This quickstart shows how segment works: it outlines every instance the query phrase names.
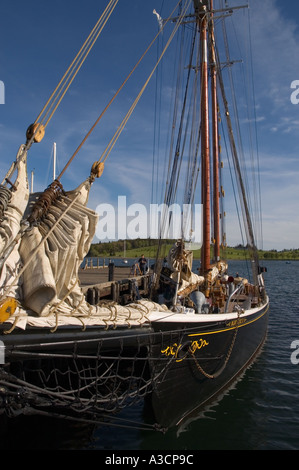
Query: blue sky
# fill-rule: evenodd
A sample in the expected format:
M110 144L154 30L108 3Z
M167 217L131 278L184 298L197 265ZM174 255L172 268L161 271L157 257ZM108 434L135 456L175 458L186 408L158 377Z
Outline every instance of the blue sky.
M299 193L299 106L291 103L291 83L299 78L299 3L294 0L250 0L250 9L258 141L261 176L263 219L263 248L299 248L299 213L298 209ZM3 4L1 8L0 49L0 79L5 85L5 104L0 104L0 172L4 176L20 145L24 143L26 128L33 122L107 4L106 0L69 1L45 0L43 2L14 0ZM157 21L152 12L154 8L165 18L177 1L173 0L120 0L103 32L47 128L44 140L31 148L28 161L28 172L34 171L34 190L43 190L50 183L52 174L50 164L53 142L57 144L58 170L62 169L113 94L139 58L157 31ZM150 204L152 171L154 109L152 94L156 85L153 79L107 161L103 177L94 183L90 197L90 206L95 209L101 203L116 203L117 195L127 195L128 203ZM72 189L88 176L92 163L99 158L154 64L156 53L155 46L128 86L123 91L80 152L62 180L65 190ZM248 19L248 11L233 14L235 32L241 32ZM240 241L233 230L227 228L229 245ZM233 50L236 60L242 58L242 41L239 49ZM229 6L239 5L246 2L231 0Z

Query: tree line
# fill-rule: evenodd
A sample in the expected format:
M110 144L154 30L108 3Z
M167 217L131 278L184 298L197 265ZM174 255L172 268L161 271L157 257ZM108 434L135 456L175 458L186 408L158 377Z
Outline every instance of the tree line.
M91 257L122 257L124 254L124 247L126 247L126 256L133 257L141 254L142 249L149 254L149 251L153 252L160 242L165 243L170 247L177 240L163 240L163 241L156 239L138 239L131 240L121 240L95 243L91 245L89 252L86 256ZM275 249L267 250L260 250L258 251L260 259L280 259L291 260L299 259L299 248L295 249L284 249L279 251ZM246 247L240 244L233 247L226 247L225 252L224 251L226 259L241 258ZM200 255L200 251L193 253L196 258ZM211 253L212 251L212 245L211 247Z
M132 250L136 250L153 248L158 246L159 242L170 244L174 244L175 240L166 240L150 239L138 239L140 238L132 240L121 240L105 242L101 242L91 245L89 252L87 256L92 257L119 256L124 252L124 248L126 248L126 252L130 252Z

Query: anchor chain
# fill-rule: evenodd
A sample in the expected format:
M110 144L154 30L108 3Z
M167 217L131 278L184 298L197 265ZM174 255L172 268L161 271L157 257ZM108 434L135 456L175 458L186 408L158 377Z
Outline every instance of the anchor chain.
M218 377L224 370L230 358L234 346L238 331L239 327L240 309L238 312L238 317L237 326L235 329L234 335L229 349L226 357L224 363L220 369L212 375L207 373L200 365L194 353L191 349L189 346L189 351L192 356L199 371L206 377L210 379L214 379Z

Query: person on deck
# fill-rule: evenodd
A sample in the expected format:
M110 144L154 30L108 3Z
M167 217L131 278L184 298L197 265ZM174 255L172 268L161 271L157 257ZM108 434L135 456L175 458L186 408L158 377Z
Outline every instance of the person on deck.
M141 273L143 276L146 272L147 268L147 262L144 256L144 253L138 261Z

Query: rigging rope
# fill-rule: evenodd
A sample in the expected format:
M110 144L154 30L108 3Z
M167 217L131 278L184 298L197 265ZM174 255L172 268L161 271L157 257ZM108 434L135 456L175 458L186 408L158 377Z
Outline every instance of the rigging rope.
M232 125L231 118L230 114L223 81L221 74L219 74L219 83L224 107L228 130L228 135L230 143L232 156L235 170L242 210L244 222L244 227L246 232L248 245L252 253L252 264L253 270L254 282L257 283L258 266L258 256L255 241L254 233L247 200L245 187L243 179L238 153L236 148L236 144L234 138Z
M253 79L252 75L253 71L250 20L250 10L248 13L248 37L245 38L245 43L249 48L249 65L251 66L251 76L249 76L250 70L247 70L248 76L246 81L244 66L242 61L242 69L244 85L244 90L248 92L243 96L246 100L247 118L249 126L248 131L248 151L250 156L251 170L250 174L252 179L253 191L252 191L254 200L253 200L255 212L258 218L254 222L256 223L252 227L252 229L255 233L255 239L257 234L257 227L259 224L261 229L260 236L262 240L261 200L260 175L259 171L256 172L255 166L257 162L257 170L259 170L259 156L257 150L257 160L255 163L253 144L254 137L257 145L256 112ZM240 128L235 97L233 77L231 68L229 68L229 75L231 86L233 103L235 118L235 122L239 144L240 162L242 166L243 180L244 191L246 187L248 209L253 213L252 207L252 203L248 196L249 192L249 175L247 169L247 162L245 158L241 135L241 128ZM225 22L222 18L222 28L227 62L231 64L229 54L227 34L225 26ZM251 108L249 100L253 98L253 119L250 115L249 111ZM255 136L253 137L253 131L251 125L252 119L256 127L254 128ZM246 212L243 207L243 216L247 217ZM235 34L236 33L234 25L232 22L232 28ZM240 45L239 41L236 41L236 45ZM252 89L248 90L251 84Z
M104 163L111 151L115 143L137 104L150 80L158 65L164 55L183 19L191 0L189 0L176 25L171 35L156 64L127 114L123 120L117 131L114 135L101 158L96 164ZM14 283L6 287L2 293L1 299L7 294L7 289L11 289L24 271L28 265L31 259L38 250L41 244L45 242L61 219L72 206L76 200L77 196L68 207L64 211L56 221L56 222L46 236L36 248L25 265L22 268L15 276ZM44 208L46 209L53 201L59 193L59 190L54 192L52 197L53 187L48 188L50 195L50 200L48 197L43 208L37 207L38 211ZM127 78L119 90L121 89L133 72L152 45L156 38L155 38L150 45ZM61 176L70 162L70 160L67 165L53 184L60 185L58 180ZM35 215L31 213L29 221L35 221ZM89 135L99 120L99 118L88 134ZM21 229L19 236L24 232ZM114 8L116 3L114 1ZM161 33L159 32L156 37ZM41 201L43 202L45 198Z
M154 73L167 50L184 18L192 0L188 0L177 22L175 27L168 40L158 60L146 81L140 91L122 122L112 138L107 146L98 162L105 162L107 158L111 152L116 142L133 112Z
M159 31L155 37L141 57L108 104L98 118L74 153L56 179L42 195L36 203L36 208L35 212L38 216L37 218L35 214L29 219L31 223L42 216L44 210L46 211L49 206L59 194L56 190L58 186L62 191L62 187L59 181L66 170L80 149L97 125L104 114L110 106L123 87L140 63L150 49L156 39L163 30L164 26ZM169 40L166 47L142 89L119 127L104 152L105 156L102 155L100 159L93 164L90 176L91 180L93 181L95 177L99 177L103 173L104 164L122 131L128 121L154 72L159 62L163 56L167 48L171 41ZM171 38L172 38L180 23L179 23L172 34ZM46 205L45 202L45 198L47 192L49 194L49 199L47 196ZM47 202L50 198L50 203ZM170 19L168 17L167 23ZM173 11L178 7L176 6Z
M34 141L37 142L41 141L44 135L45 129L73 81L86 59L99 36L115 8L119 0L110 0L104 11L94 27L70 65L53 92L34 122L26 131L27 140L22 151L18 156L15 162L11 166L6 175L2 183L13 174L24 155L31 146ZM48 120L43 124L46 118Z
M110 1L98 21L85 41L81 48L65 73L37 118L36 117L35 123L43 124L43 123L47 117L44 127L46 127L71 84L81 68L86 59L99 36L111 15L115 8L119 0L110 0ZM54 105L54 108L51 112L51 110ZM51 114L49 116L50 110ZM52 104L50 104L52 100Z
M163 31L166 25L170 21L169 17L163 24L156 35L147 48L135 65L131 71L111 99L99 116L80 144L75 151L61 172L57 178L59 180L68 167L84 144L95 128L98 124L105 113L114 101L129 79L140 64L155 42L160 35ZM171 16L177 7L177 4L171 14ZM100 163L101 159L97 162Z
M176 198L178 186L181 175L181 167L185 151L189 121L192 121L191 130L189 138L188 162L185 183L185 193L183 196L183 204L189 204L194 203L195 191L198 175L198 168L197 164L199 143L200 139L200 125L197 112L198 106L198 93L197 89L198 83L198 74L200 58L199 50L195 60L195 65L193 68L192 63L195 47L197 28L194 29L191 41L191 51L189 61L187 66L188 70L185 87L184 96L179 100L178 90L181 86L180 77L177 83L177 88L172 125L172 133L170 150L169 155L168 176L167 180L168 184L164 197L164 201L167 206L170 206ZM183 239L186 235L186 227L191 226L187 222L187 216L190 220L191 213L185 214L185 220L182 220L181 235ZM166 210L161 225L161 233L164 233L167 222L168 214ZM182 101L180 119L177 125L178 129L176 130L177 113L178 103ZM186 111L189 89L193 86L193 91L189 100L189 110L186 118L187 109ZM193 84L191 84L191 69L195 69ZM182 73L184 63L178 63ZM173 145L176 132L176 146Z

